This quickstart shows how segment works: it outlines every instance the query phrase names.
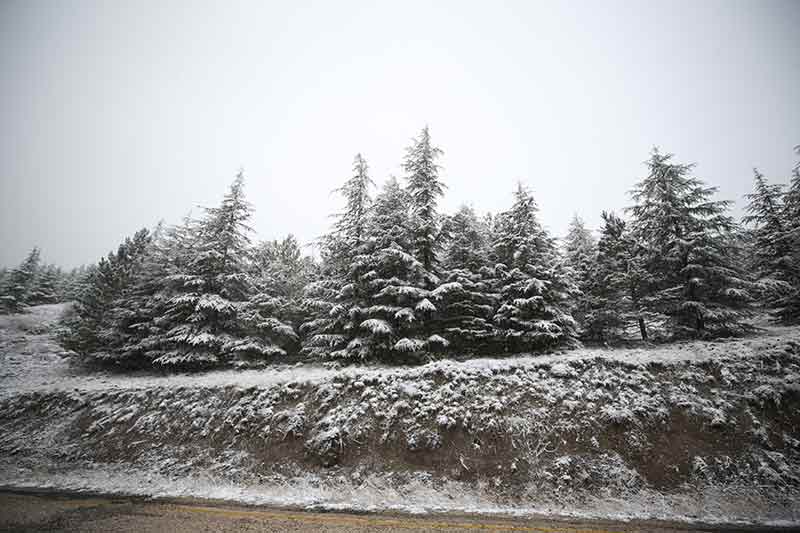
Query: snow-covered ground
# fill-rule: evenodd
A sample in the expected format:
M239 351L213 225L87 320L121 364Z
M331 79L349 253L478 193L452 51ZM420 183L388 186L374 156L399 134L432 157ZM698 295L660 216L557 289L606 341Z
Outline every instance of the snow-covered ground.
M706 521L800 523L800 328L772 328L752 338L635 349L583 349L557 355L436 362L417 367L353 367L338 369L315 365L282 366L263 370L232 370L176 375L139 373L132 376L87 370L71 362L49 333L62 308L42 305L28 315L0 317L0 484L172 496L193 496L269 504L376 510L491 512L625 518L655 518Z
M691 363L757 357L767 347L777 347L788 341L800 339L800 329L788 327L771 327L757 338L733 339L704 342L687 342L643 348L585 348L547 355L523 355L507 358L481 358L458 362L444 360L413 367L388 367L382 366L333 368L317 364L279 365L271 368L252 370L220 370L201 373L179 373L161 374L149 372L126 374L83 368L69 359L68 354L53 338L52 330L67 304L54 304L34 307L24 315L0 315L0 395L13 395L28 392L83 390L130 389L169 387L219 387L230 385L245 387L265 387L292 382L314 383L330 380L336 376L360 376L369 379L379 376L390 376L396 379L414 379L418 376L447 369L459 370L471 374L506 372L518 368L555 366L553 373L574 363L595 360L603 360L633 365Z

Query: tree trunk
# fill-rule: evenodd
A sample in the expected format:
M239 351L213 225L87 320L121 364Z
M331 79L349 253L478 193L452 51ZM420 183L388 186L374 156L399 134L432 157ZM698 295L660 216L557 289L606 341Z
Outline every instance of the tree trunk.
M638 321L638 322L642 340L644 341L648 341L648 336L646 326L643 318L639 316Z

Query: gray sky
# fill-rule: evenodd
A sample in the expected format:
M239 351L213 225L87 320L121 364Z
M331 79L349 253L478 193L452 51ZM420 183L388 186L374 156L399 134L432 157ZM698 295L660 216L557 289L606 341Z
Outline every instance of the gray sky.
M516 179L528 182L538 200L544 225L562 235L574 211L597 227L602 209L622 209L653 144L676 154L678 161L698 163L696 175L720 187L722 197L738 201L749 189L755 164L771 178L785 181L795 160L792 147L800 142L800 10L799 1L605 2L328 1L320 2L4 1L0 5L0 264L17 264L33 244L41 246L45 259L70 267L97 259L139 227L177 220L195 206L217 204L240 165L246 170L248 196L257 209L253 223L259 238L277 238L291 231L306 242L325 231L338 204L330 192L349 176L353 157L359 150L366 156L376 182L401 173L400 164L409 139L428 123L435 142L444 149L445 211L467 202L481 212L507 209Z

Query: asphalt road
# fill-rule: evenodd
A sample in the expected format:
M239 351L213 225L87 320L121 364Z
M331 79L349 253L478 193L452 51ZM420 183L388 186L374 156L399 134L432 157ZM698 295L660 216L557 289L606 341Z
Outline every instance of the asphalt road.
M454 515L439 515L430 517L384 514L319 513L201 502L175 501L155 501L138 498L89 496L84 495L11 492L0 492L0 532L97 532L132 533L153 532L157 533L244 532L288 532L357 533L376 531L385 533L414 531L459 532L493 531L498 532L575 533L625 533L634 532L671 533L689 531L790 531L786 529L760 529L754 528L726 529L683 526L679 524L648 522L617 523L613 522L570 522L541 519L526 520Z

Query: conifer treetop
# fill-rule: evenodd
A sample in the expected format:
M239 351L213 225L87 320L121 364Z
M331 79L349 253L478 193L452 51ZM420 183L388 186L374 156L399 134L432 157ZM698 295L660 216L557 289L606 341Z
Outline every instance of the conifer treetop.
M407 174L408 190L411 199L415 238L418 258L426 269L430 270L436 262L436 253L440 243L438 241L439 220L437 206L439 198L444 195L445 186L439 179L440 166L435 162L443 153L441 149L432 145L428 127L425 126L418 137L414 139L411 146L407 148L403 168Z

